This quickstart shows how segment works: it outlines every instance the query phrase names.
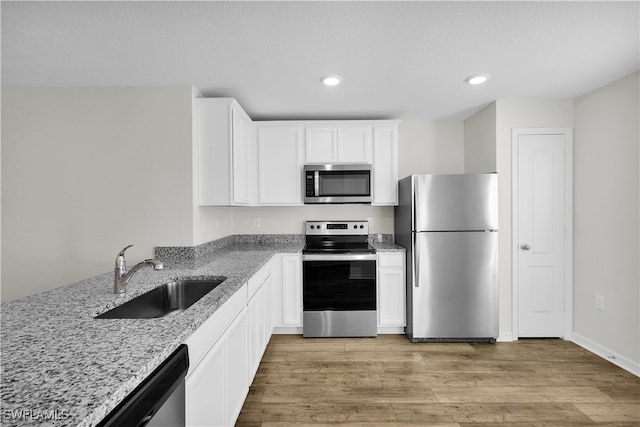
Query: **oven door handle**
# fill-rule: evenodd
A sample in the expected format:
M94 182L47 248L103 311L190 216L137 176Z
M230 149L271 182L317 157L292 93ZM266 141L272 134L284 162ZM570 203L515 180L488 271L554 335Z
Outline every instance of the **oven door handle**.
M302 254L302 261L360 261L362 260L366 261L370 260L375 261L376 259L376 254L335 254L331 255L325 254Z

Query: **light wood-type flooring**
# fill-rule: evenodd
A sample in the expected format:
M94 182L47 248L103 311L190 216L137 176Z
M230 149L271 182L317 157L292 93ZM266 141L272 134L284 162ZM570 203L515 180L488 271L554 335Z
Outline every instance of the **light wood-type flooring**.
M376 338L354 338L306 339L298 335L274 335L271 339L238 420L236 426L301 426L316 425L395 426L581 426L599 425L640 426L640 379L628 372L568 341L558 339L528 340L498 344L432 343L411 344L404 335L380 335Z

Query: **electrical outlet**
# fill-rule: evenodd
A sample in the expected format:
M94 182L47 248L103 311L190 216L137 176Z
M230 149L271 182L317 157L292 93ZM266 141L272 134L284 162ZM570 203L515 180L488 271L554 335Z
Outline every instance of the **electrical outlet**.
M595 297L595 307L596 309L604 311L604 296L596 294Z
M259 228L261 225L261 218L253 218L253 224L255 228Z

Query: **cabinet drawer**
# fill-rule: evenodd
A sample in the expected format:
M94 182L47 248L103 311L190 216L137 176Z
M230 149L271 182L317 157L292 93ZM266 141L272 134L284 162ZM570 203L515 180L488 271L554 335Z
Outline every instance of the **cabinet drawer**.
M388 253L383 254L378 252L378 268L402 268L404 265L405 256L405 252L400 252L396 253Z
M189 372L196 368L205 354L215 343L222 335L227 327L231 323L247 304L247 285L245 284L211 316L197 329L193 333L185 342L189 349L189 355L190 363Z

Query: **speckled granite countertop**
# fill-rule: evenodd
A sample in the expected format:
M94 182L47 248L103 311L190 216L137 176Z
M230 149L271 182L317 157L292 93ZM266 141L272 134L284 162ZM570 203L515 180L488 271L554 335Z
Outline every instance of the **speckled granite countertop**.
M405 252L406 250L405 248L392 242L384 241L386 242L376 242L375 241L371 242L371 244L376 250L378 252Z
M44 425L59 426L91 426L97 424L126 396L160 364L277 252L290 253L301 252L302 242L270 244L233 245L209 255L206 260L200 262L167 259L163 270L142 269L131 279L127 296L119 300L113 293L113 272L107 273L70 285L1 305L1 395L0 424L4 426ZM93 319L96 315L170 280L196 276L226 276L227 280L187 310L176 315L157 319Z
M141 269L134 277L124 298L113 295L113 273L109 272L74 284L0 305L1 325L1 397L0 424L4 426L92 426L97 424L125 397L157 367L276 253L301 253L304 242L293 239L289 241L233 242L196 258L180 257L161 257L166 267L162 270ZM163 283L180 278L226 276L227 280L187 310L176 315L157 319L94 319L95 315L102 313ZM405 249L387 241L371 243L380 251L397 251Z

